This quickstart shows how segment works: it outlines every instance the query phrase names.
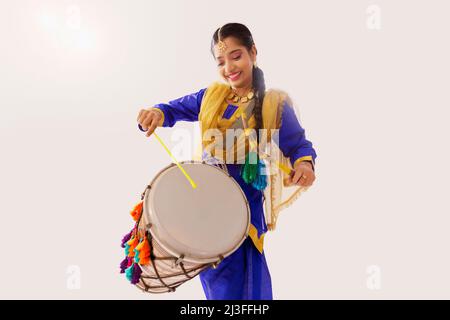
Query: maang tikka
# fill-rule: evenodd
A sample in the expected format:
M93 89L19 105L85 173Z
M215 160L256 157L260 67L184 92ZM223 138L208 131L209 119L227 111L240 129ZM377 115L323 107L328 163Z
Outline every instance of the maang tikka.
M221 53L225 52L227 48L227 46L221 39L221 28L223 27L220 27L218 33L218 48Z

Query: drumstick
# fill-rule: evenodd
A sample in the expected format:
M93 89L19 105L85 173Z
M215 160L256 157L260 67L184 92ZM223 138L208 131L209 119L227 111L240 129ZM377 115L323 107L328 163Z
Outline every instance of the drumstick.
M197 186L196 184L184 169L179 163L168 148L167 147L162 140L156 133L157 132L153 132L153 133L156 138L160 143L175 163L177 166L179 168L190 183L194 190ZM138 124L140 130L144 132L146 131L140 126L142 125Z
M287 174L288 174L292 179L295 173L295 170L290 168L287 166L283 164L278 162L279 161L275 161L278 166L281 170ZM267 158L272 158L268 154L264 152L260 152L260 154ZM302 186L300 186L300 189L305 190L305 191L308 190L308 187Z

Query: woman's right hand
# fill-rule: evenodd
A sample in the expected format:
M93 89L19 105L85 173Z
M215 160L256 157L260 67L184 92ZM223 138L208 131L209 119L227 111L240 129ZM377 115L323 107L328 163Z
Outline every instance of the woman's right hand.
M137 118L138 123L142 128L142 129L146 131L146 136L149 137L155 130L159 123L162 118L162 115L157 111L152 108L148 108L150 109L141 109Z

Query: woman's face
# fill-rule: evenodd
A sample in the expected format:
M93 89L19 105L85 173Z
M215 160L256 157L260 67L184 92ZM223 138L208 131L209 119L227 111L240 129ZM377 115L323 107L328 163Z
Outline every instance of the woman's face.
M256 49L254 44L251 51L249 52L246 47L242 46L235 38L230 36L223 40L226 46L226 50L221 52L217 44L214 47L214 53L218 69L219 75L234 88L250 88L252 85L252 73L254 61L256 61Z

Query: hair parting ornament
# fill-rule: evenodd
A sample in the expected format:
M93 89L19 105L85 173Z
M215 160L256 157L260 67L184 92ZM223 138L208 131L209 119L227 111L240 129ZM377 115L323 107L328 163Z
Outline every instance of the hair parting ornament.
M225 52L227 48L227 45L222 41L221 32L222 27L220 27L218 33L218 48L221 53Z

